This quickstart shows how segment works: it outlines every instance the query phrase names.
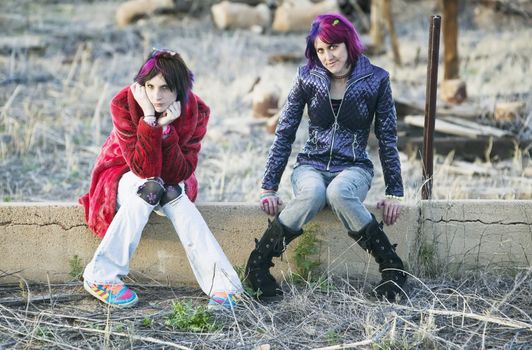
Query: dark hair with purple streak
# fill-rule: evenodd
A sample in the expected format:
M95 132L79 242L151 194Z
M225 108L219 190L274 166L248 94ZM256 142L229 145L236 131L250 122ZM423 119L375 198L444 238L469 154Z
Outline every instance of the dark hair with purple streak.
M352 23L340 14L324 14L316 17L313 22L306 40L307 44L305 52L308 67L313 69L316 65L323 67L317 55L314 45L315 39L319 37L324 42L328 44L334 44L345 43L348 54L348 62L352 65L356 62L357 58L363 53L363 47L359 35Z
M180 101L183 106L186 103L188 94L192 88L193 82L193 74L188 68L179 54L174 51L163 49L153 49L145 62L140 69L134 79L134 81L144 86L146 82L161 73L171 91L177 92L177 97L176 101Z

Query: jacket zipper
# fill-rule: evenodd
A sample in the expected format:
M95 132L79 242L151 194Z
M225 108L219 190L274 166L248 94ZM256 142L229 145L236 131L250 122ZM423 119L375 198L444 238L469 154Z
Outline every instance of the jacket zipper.
M358 146L357 138L356 133L353 133L353 141L352 146L353 158L353 162L357 161L356 160L356 156L355 151L356 146Z
M330 164L332 160L333 147L335 138L336 131L339 126L337 122L338 115L342 106L345 95L345 90L340 104L338 108L338 112L336 114L332 106L332 103L330 95L330 91L328 92L330 105L334 116L335 120L333 124L333 132L330 150L330 155L326 170L329 171L330 168Z
M348 85L344 91L340 105L337 113L334 112L330 95L330 89L329 87L328 94L330 106L334 116L335 120L333 126L333 133L332 140L330 148L330 155L326 170L329 171L331 162L332 160L332 156L336 131L338 127L338 123L337 122L338 116L341 110L342 105L344 101L345 95L348 89L354 84L363 79L372 75L374 73L370 73L357 79Z

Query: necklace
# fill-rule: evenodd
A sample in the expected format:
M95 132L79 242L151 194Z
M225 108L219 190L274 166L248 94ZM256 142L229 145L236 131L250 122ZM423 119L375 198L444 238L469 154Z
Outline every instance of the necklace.
M351 72L349 70L349 72L343 75L339 76L332 74L331 75L333 79L338 80L344 79L348 77L349 77L349 76Z
M336 80L339 80L344 79L349 77L351 73L351 68L350 66L346 74L341 75L339 76L332 74L331 75L332 78Z

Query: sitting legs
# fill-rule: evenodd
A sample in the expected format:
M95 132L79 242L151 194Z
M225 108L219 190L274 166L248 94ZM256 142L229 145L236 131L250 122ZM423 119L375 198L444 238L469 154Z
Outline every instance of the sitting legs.
M256 240L256 247L251 253L246 266L246 273L247 279L254 291L259 292L259 297L270 297L282 294L279 285L271 274L269 270L273 265L272 258L280 256L288 244L302 233L301 228L314 217L328 203L333 211L348 230L350 236L356 239L361 246L375 257L382 275L382 280L376 289L376 293L392 300L401 291L400 287L406 283L406 274L402 271L404 267L401 260L395 251L395 247L391 245L383 230L382 225L377 223L374 217L363 204L370 187L373 176L365 170L358 167L348 168L339 173L334 173L316 170L310 166L302 165L295 169L292 175L292 184L295 197L277 217L271 222L260 240Z
M402 293L401 288L406 283L407 275L403 272L404 268L403 262L395 252L395 246L390 243L383 229L383 223L378 223L372 214L372 221L359 231L349 231L349 236L356 240L361 247L372 255L379 266L379 270L382 276L382 279L375 289L376 294L385 297L390 300L395 299L395 296Z
M378 264L382 279L375 290L377 295L386 297L391 300L395 299L395 295L401 293L400 287L404 285L407 277L405 273L397 270L404 270L404 265L395 251L395 246L391 245L383 229L382 223L377 223L376 219L365 207L362 203L368 191L371 180L368 173L359 168L350 168L341 172L329 185L327 189L327 200L332 209L348 230L349 236L356 240L359 245L373 256Z
M171 222L178 235L199 285L205 294L214 297L217 293L240 294L243 290L239 277L203 218L196 207L183 192L181 186L167 186L161 202L161 209Z
M143 229L146 224L153 209L160 199L163 192L162 186L155 181L140 179L130 172L123 175L119 183L118 196L119 208L105 234L92 259L86 267L83 276L87 286L85 287L88 291L99 299L114 306L133 305L137 298L134 293L116 285L122 285L121 278L129 273L129 262L139 243ZM125 302L119 297L126 296L130 300ZM101 299L106 295L110 296L106 299Z
M324 179L320 172L309 166L302 166L296 168L292 175L292 182L295 198L289 202L284 210L270 222L261 239L256 241L256 247L251 253L246 266L246 273L247 279L253 290L260 293L259 297L272 297L282 294L280 287L268 270L274 266L272 259L280 256L288 244L303 233L301 227L312 219L325 205L325 194L326 188Z

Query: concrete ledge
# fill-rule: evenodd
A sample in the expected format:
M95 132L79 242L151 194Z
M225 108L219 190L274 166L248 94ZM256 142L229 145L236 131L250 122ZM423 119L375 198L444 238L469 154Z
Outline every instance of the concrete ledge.
M434 267L485 268L507 267L518 268L529 268L532 255L532 229L530 225L532 214L532 201L423 201L417 206L407 206L396 225L385 228L392 242L398 243L398 253L408 262L409 270L415 273ZM0 283L16 280L19 276L34 281L62 282L70 279L70 262L76 254L84 265L89 261L99 242L85 226L82 207L72 203L0 203ZM194 285L195 281L184 252L170 223L164 218L154 214L144 232L143 237L131 265L132 273L136 278ZM254 238L259 238L267 225L266 216L255 205L238 203L204 203L197 206L234 266L243 266L254 244ZM348 237L345 230L330 210L324 210L312 223L310 229L316 232L319 242L321 266L324 272L343 276L361 274L378 275L377 267L373 260ZM290 247L284 260L277 259L274 273L279 276L294 270L293 253L297 240ZM2 277L3 273L18 272L18 276Z
M420 224L420 229L427 241L432 243L437 250L438 263L448 269L458 271L464 268L476 267L480 268L497 269L505 268L516 269L530 267L532 255L532 201L505 201L471 200L469 201L435 201L423 203Z

